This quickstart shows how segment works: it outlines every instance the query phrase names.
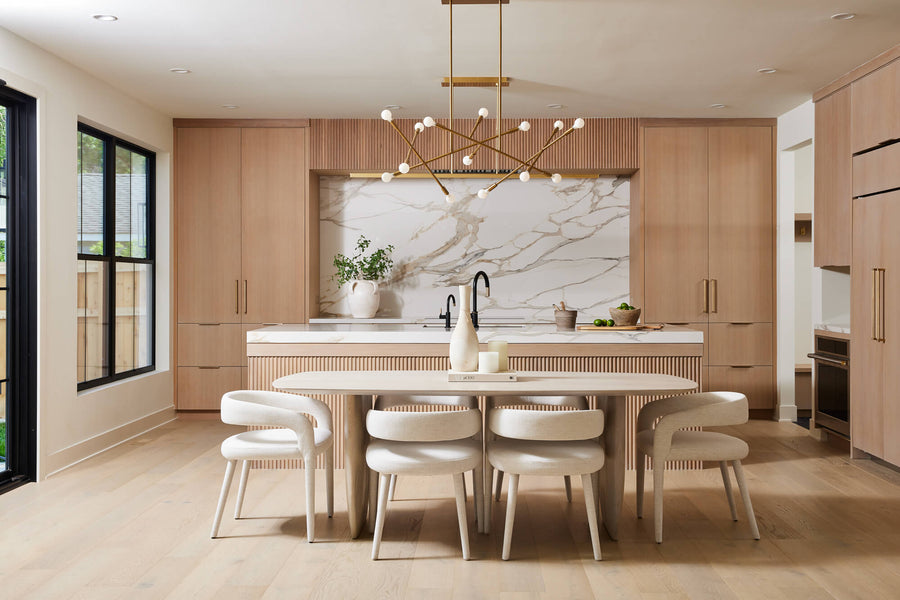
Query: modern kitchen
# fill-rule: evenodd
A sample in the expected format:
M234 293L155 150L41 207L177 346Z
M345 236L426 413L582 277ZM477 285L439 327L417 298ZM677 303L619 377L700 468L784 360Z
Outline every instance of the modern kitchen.
M163 1L156 7L14 0L0 7L0 193L2 197L4 377L0 384L0 543L14 551L2 568L9 597L455 598L744 597L888 598L900 584L900 407L896 371L899 244L890 233L900 214L900 6L888 0L857 0L833 6L802 0L762 6L748 2L552 3L528 0L403 0L385 7L349 0L318 6L280 1L260 8Z

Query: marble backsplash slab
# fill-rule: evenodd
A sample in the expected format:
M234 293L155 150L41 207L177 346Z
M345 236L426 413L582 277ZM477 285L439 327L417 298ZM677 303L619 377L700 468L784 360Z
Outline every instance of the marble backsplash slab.
M320 316L349 315L346 291L331 281L335 253L351 253L360 234L366 235L376 247L394 244L395 269L383 286L379 317L434 318L459 283L470 283L477 270L487 271L491 284L491 298L479 295L478 306L481 317L514 317L533 322L553 321L553 304L562 300L580 311L579 321L608 316L607 308L627 299L629 286L629 179L621 178L564 179L559 185L543 179L504 182L484 201L474 194L489 181L484 179L448 179L444 183L459 200L448 206L434 181L423 179L396 180L388 184L376 179L352 179L340 176L320 177Z

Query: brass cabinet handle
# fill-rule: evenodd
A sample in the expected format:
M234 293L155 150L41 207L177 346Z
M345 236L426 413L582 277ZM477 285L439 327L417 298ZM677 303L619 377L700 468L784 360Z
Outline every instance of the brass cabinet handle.
M222 368L219 366L199 366L198 368L202 370L216 370Z
M885 269L881 268L879 271L880 278L879 283L879 294L880 310L879 314L880 334L880 340L883 344L885 341Z
M246 279L244 281L244 314L247 314L248 310L248 283Z
M222 324L220 323L199 323L196 325L205 327L214 326L218 326Z
M240 314L240 285L239 280L235 280L235 290L236 290L235 294L236 310L235 309L236 314Z
M876 268L872 268L871 299L872 297L871 306L871 314L872 332L871 339L874 341L878 341L877 317L877 286L878 276Z
M704 292L703 293L703 313L709 313L709 279L703 279Z
M753 365L730 365L729 364L730 368L737 369L748 369L753 367Z
M717 313L717 279L710 279L710 297L711 295L710 306L711 306L710 311L712 313Z

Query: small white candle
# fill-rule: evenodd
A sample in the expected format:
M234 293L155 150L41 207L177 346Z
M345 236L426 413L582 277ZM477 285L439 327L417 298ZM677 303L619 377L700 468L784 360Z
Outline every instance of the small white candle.
M478 371L482 373L497 373L499 370L499 354L496 352L492 352L479 352L478 367Z
M488 344L488 350L492 352L497 352L499 356L499 372L506 372L509 370L508 351L508 343L505 341L490 341Z

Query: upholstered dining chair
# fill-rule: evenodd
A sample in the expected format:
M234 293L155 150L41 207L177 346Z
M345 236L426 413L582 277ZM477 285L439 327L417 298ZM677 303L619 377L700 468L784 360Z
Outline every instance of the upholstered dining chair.
M705 392L672 397L653 401L642 407L638 415L636 469L637 516L642 519L645 465L644 455L653 459L654 518L655 538L657 543L662 543L663 517L663 482L666 461L717 461L719 465L733 520L738 521L726 462L731 462L740 491L753 537L758 540L760 536L740 461L749 454L749 445L741 439L718 432L704 431L683 431L690 427L725 426L746 423L748 419L748 402L745 395L737 392Z
M249 474L249 460L302 459L305 468L306 480L306 509L307 541L313 543L315 536L315 462L318 455L325 454L326 505L328 517L333 515L333 436L332 413L324 402L308 397L285 393L266 391L242 390L224 393L221 402L221 420L232 425L275 427L270 429L251 430L232 435L221 443L221 453L227 461L225 475L212 527L211 538L217 537L220 524L237 461L243 462L235 507L235 519L239 519ZM316 422L315 428L307 416L312 416Z
M588 409L588 402L586 397L582 396L499 396L487 398L487 401L492 408L496 408L520 406L548 406L557 409L582 410ZM494 501L500 501L504 476L504 472L496 469ZM564 483L567 502L572 503L571 476L565 475Z
M518 491L519 475L537 475L552 476L581 475L594 558L601 561L597 509L597 498L592 480L592 474L599 471L605 464L604 450L597 440L603 433L605 415L599 410L553 411L501 408L488 412L488 429L498 437L489 441L487 447L488 464L509 474L509 483L502 552L502 560L509 560ZM490 521L490 508L485 506L486 520Z
M366 459L368 467L380 475L372 552L372 560L378 560L386 515L390 475L430 476L437 475L452 475L453 479L463 558L468 561L470 555L464 486L464 472L475 471L474 485L476 507L482 496L483 453L481 440L476 438L482 428L482 412L476 408L465 408L460 410L421 412L398 410L369 410L366 419L367 430L372 439L366 449Z

